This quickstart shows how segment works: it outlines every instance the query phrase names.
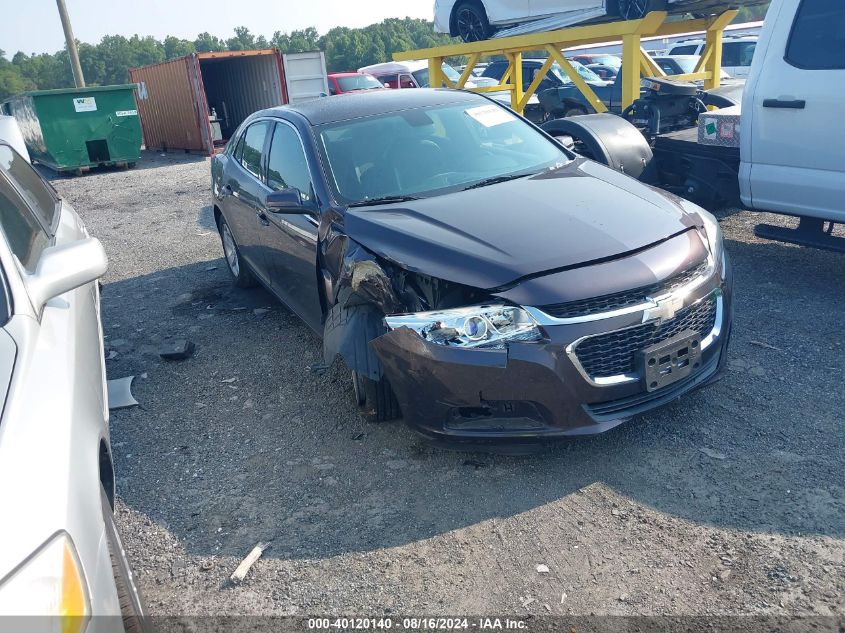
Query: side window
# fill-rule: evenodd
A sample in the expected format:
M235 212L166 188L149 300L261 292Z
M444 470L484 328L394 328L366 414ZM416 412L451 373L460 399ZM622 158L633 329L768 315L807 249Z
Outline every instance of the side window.
M59 207L59 200L57 195L50 185L46 183L34 168L16 152L10 146L0 143L0 170L5 170L17 185L19 190L25 199L30 209L37 215L45 229L52 235L52 228L57 216L57 211Z
M698 54L698 45L684 45L682 46L677 46L672 49L670 53L672 55L689 55Z
M261 169L261 158L269 122L265 121L261 121L251 125L246 131L236 152L236 157L244 168L254 176L260 179Z
M282 123L277 123L273 134L268 161L268 186L275 190L290 188L295 188L300 191L305 202L309 202L312 197L312 185L306 157L298 133L289 125Z
M756 42L728 42L723 45L722 65L728 67L737 67L750 66L753 58L754 51L756 48Z
M5 174L0 174L0 227L4 233L11 250L28 272L34 272L39 258L42 252L49 244L49 237L31 212L26 203L18 194Z
M798 11L787 46L785 59L790 64L802 69L813 70L845 69L845 4L840 0L803 0Z

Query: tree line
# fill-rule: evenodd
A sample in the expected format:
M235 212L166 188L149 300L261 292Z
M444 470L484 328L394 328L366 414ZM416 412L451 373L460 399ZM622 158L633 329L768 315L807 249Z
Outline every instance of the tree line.
M104 36L98 44L78 43L80 62L87 85L107 85L127 83L129 68L162 62L196 52L258 49L275 47L286 53L324 50L329 71L355 70L360 67L389 60L392 52L430 47L454 42L449 36L435 33L431 22L409 18L391 18L363 28L336 27L321 36L314 27L288 32L276 31L271 38L251 33L247 27L236 27L232 37L225 39L206 32L198 35L193 41L170 36L160 40L153 37L110 35ZM0 49L0 100L23 91L73 87L73 80L67 49L54 53L28 54L24 52L16 52L10 61Z
M363 28L336 27L321 36L314 27L288 32L275 31L271 38L251 33L247 27L236 27L232 37L224 39L206 32L199 34L193 41L170 36L160 40L153 37L106 35L98 44L78 43L80 62L88 85L107 85L127 83L129 68L162 62L196 52L257 49L275 47L284 52L324 51L329 72L353 70L363 66L390 60L393 52L431 47L455 42L450 36L434 33L432 22L409 18L390 18ZM17 51L10 61L0 49L0 100L23 91L73 87L73 81L67 49L53 53L29 54ZM741 22L763 19L765 7L743 7L736 21Z

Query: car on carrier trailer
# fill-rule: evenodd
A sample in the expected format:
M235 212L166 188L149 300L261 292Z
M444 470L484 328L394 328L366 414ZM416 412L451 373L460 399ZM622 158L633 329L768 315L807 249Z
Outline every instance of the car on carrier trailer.
M544 126L549 133L567 139L578 150L604 163L710 207L737 206L800 217L795 230L762 224L755 230L760 237L837 250L845 251L845 238L833 236L834 223L845 223L845 132L841 111L845 98L845 4L840 0L772 0L739 105L710 113L705 105L718 102L718 91L700 92L694 85L650 78L642 97L619 117L603 114L549 122Z

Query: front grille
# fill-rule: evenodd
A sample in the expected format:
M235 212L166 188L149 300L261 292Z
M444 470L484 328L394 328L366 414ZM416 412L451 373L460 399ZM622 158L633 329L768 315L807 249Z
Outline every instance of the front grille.
M717 303L714 295L703 300L678 312L675 317L658 326L652 323L599 335L585 339L575 349L575 354L585 372L593 379L636 373L636 356L638 352L660 343L688 330L696 331L702 339L711 333L716 324Z
M558 304L554 304L540 307L543 312L557 318L569 318L592 315L621 309L642 304L650 297L661 296L672 292L686 285L705 273L707 269L707 262L705 261L682 272L666 280L644 287L587 299Z

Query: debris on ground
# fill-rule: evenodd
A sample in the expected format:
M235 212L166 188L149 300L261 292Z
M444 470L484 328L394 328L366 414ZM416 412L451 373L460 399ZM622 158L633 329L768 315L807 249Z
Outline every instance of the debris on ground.
M765 342L754 340L750 340L749 343L756 346L776 351L782 352L783 350L780 348Z
M112 410L132 407L140 404L136 401L131 392L131 386L135 376L130 376L125 378L115 379L107 381L107 396L109 409Z
M166 360L171 360L175 361L184 360L190 357L193 353L195 349L194 343L185 339L178 339L163 345L159 352L160 357Z
M536 568L536 571L541 574L546 574L550 573L550 570L548 566L544 564L538 564Z
M202 560L199 566L200 570L206 572L210 571L214 568L215 564L213 560Z
M702 447L698 450L702 453L713 459L720 460L726 460L726 454L704 447Z
M230 577L231 581L236 584L242 582L245 578L248 572L261 556L264 550L269 546L269 542L259 542L237 567Z

